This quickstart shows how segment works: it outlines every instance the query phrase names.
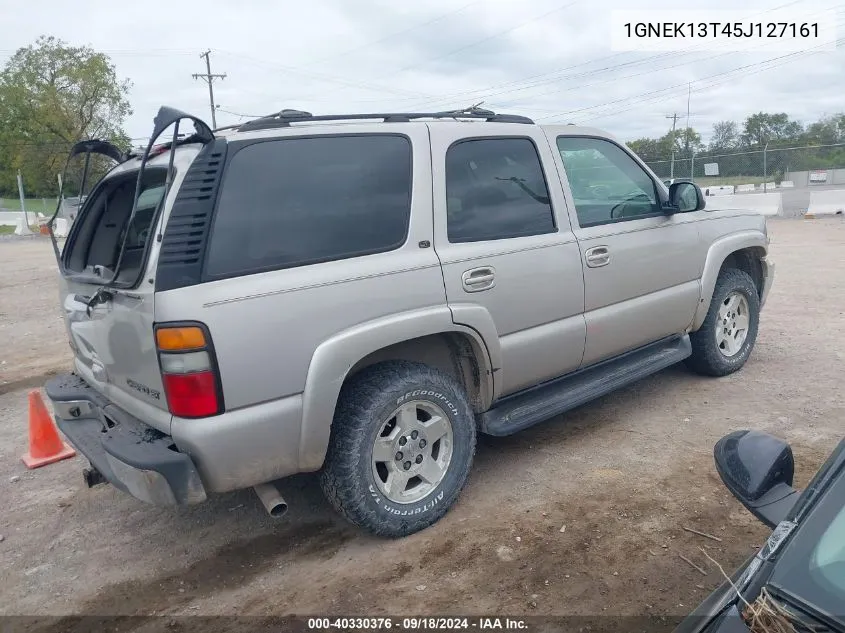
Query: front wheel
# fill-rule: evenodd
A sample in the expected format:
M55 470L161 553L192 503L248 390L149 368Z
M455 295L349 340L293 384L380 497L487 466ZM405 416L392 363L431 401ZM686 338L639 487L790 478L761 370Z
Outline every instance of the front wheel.
M466 482L475 451L476 431L474 415L462 387L451 377L425 365L403 361L391 361L367 368L347 382L342 389L332 427L332 434L321 478L322 489L330 503L351 522L378 535L393 537L409 535L431 525L442 517L453 503Z
M727 269L721 272L717 281L708 314L698 331L690 334L692 354L687 360L687 365L698 373L711 376L725 376L738 370L745 364L755 344L759 324L760 302L756 286L748 274L738 269Z

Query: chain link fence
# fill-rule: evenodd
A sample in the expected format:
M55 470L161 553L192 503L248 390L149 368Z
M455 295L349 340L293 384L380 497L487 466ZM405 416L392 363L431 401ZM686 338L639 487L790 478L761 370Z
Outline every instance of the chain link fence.
M795 187L800 188L817 185L845 185L845 144L831 145L782 148L769 148L751 151L720 154L703 153L699 155L668 157L664 160L646 161L650 168L662 179L677 178L692 179L703 188L729 186L759 189Z

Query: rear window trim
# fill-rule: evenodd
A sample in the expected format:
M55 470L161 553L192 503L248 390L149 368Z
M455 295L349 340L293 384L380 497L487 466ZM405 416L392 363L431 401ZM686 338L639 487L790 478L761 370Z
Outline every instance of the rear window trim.
M83 207L78 212L71 231L61 254L61 274L68 280L99 286L107 285L112 288L130 290L138 288L141 284L150 261L150 252L157 233L153 230L159 223L169 192L162 196L156 206L150 225L150 233L144 248L144 253L141 261L137 278L130 282L119 282L115 281L111 283L104 279L83 273L71 271L66 267L66 258L74 246L83 222L81 221L87 211L88 205L97 199L101 194L103 189L116 180L120 180L130 176L136 180L141 167L133 168L117 174L111 174L114 169L127 164L122 163L109 172L100 180L86 197ZM145 172L158 171L164 172L166 181L168 167L161 165L143 167ZM179 172L174 164L172 178Z
M292 269L332 262L343 261L359 257L397 251L408 244L414 201L414 143L408 134L397 132L344 132L342 133L293 135L263 137L229 142L224 166L220 178L219 190L212 213L207 241L208 247L205 252L202 263L201 283L241 277L275 271ZM273 264L242 269L233 272L213 274L208 272L209 252L214 239L220 202L232 160L241 150L260 143L321 138L347 138L350 137L394 137L403 139L408 143L410 157L409 172L409 205L404 234L401 241L378 249L370 249L347 254L340 257L334 256L315 258L289 264Z

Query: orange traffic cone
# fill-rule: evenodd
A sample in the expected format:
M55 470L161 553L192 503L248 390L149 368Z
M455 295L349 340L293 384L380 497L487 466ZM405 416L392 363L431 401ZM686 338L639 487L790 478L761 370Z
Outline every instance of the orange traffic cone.
M23 463L30 469L36 468L75 456L76 452L61 440L56 427L48 412L39 390L31 390L28 396L29 404L29 437L30 449L28 453L22 456Z

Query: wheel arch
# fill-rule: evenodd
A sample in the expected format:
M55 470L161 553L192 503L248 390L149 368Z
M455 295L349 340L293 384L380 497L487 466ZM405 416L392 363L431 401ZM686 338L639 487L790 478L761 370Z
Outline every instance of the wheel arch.
M737 268L749 274L753 280L758 291L758 296L762 297L765 281L761 261L767 254L767 243L765 234L758 231L743 231L716 240L710 247L706 257L701 279L701 296L690 328L693 332L700 328L707 315L719 274L726 268Z
M323 464L331 432L331 425L341 388L346 380L370 366L387 360L410 360L430 365L452 376L465 387L470 404L476 412L486 410L494 398L493 365L487 343L477 331L470 327L453 323L451 311L445 306L412 311L379 319L359 325L339 333L321 344L314 353L307 375L303 397L303 409L299 449L300 471L318 470Z

